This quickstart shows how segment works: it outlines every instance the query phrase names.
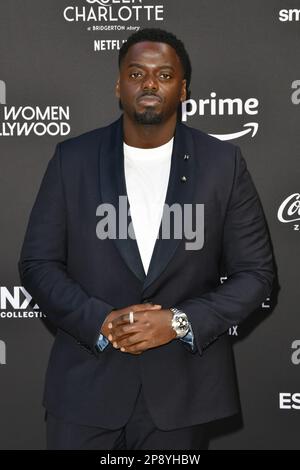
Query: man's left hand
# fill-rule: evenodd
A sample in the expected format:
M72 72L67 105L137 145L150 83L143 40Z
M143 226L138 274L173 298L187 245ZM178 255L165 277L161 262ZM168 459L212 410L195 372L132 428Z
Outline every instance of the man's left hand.
M173 314L169 309L161 309L159 310L147 310L138 312L134 312L134 323L129 323L129 318L128 314L124 314L112 321L112 327L110 331L109 339L115 348L119 349L123 352L131 353L135 354L140 353L148 349L157 347L167 343L176 338L176 334L171 325Z

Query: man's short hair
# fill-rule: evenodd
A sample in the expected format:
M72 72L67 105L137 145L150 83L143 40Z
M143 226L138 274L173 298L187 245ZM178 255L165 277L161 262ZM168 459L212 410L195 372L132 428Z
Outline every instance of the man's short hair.
M144 28L133 34L129 36L126 42L122 44L119 53L118 64L120 69L122 61L127 53L129 48L133 45L137 43L145 41L160 42L165 43L171 46L175 51L181 62L184 74L184 79L186 79L187 100L190 96L190 92L189 88L191 80L192 69L190 59L188 54L182 41L177 38L174 34L166 31L159 28Z

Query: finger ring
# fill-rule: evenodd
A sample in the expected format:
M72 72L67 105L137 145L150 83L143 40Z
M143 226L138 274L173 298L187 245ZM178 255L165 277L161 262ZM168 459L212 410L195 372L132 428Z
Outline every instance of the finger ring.
M130 323L134 323L134 316L133 315L134 313L135 312L131 311L129 313L129 321Z

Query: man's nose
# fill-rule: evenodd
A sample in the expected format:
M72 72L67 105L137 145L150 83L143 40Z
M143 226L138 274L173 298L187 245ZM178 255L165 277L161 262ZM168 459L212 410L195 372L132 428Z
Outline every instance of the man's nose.
M152 76L148 75L149 76L145 77L143 84L143 89L145 90L149 89L153 90L157 90L158 86L157 80Z

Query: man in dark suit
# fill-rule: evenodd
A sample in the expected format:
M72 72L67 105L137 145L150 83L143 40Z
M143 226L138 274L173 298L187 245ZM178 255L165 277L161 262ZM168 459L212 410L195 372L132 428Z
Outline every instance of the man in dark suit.
M190 61L182 42L172 34L159 29L144 29L132 35L119 51L120 74L115 87L123 113L114 123L58 144L54 157L50 161L30 217L19 264L22 282L57 330L47 369L44 403L48 413L48 449L199 449L204 447L206 423L232 415L239 411L239 405L231 344L228 329L244 320L270 294L273 280L273 262L265 219L257 193L239 148L182 124L179 113L181 102L187 99L191 75ZM163 223L171 207L182 209L183 219L174 217L172 236L164 236ZM190 231L178 236L178 230L186 227L196 222L195 247L191 243ZM122 196L129 199L130 215L120 202ZM112 206L115 210L114 227L107 214ZM221 285L220 276L225 272L228 279Z

